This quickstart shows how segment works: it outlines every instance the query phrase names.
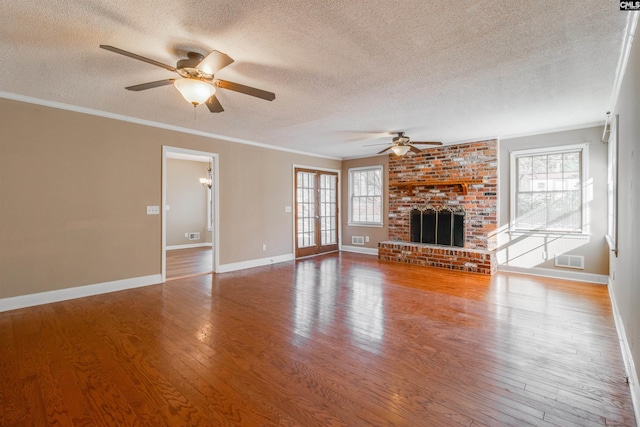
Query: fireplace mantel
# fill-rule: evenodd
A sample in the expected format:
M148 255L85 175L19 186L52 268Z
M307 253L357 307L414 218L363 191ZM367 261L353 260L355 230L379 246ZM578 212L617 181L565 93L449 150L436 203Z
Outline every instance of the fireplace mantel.
M403 187L407 188L409 195L413 195L413 191L414 187L433 187L437 188L442 187L451 187L453 186L458 187L462 195L467 195L468 191L468 186L474 184L482 184L484 179L453 179L449 180L429 179L431 180L426 180L402 182L390 182L388 186L392 187L403 188Z

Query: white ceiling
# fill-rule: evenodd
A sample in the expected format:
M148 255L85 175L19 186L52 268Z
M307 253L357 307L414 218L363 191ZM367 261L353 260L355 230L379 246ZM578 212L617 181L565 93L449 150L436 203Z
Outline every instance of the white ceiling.
M57 1L22 0L3 2L0 17L0 89L7 98L15 94L238 139L340 158L371 156L382 148L363 146L392 139L372 139L378 132L405 130L413 140L435 140L452 143L604 122L612 91L627 15L619 10L619 0L584 0L573 2L555 0L517 1L439 0L395 1L363 0L325 1L291 0L212 1L204 2L172 0L142 1L61 0ZM277 93L273 102L219 89L218 97L226 111L214 115L201 105L195 112L172 85L139 92L126 91L123 87L177 76L166 70L98 48L105 43L172 65L190 50L206 54L215 49L230 55L235 61L215 76Z

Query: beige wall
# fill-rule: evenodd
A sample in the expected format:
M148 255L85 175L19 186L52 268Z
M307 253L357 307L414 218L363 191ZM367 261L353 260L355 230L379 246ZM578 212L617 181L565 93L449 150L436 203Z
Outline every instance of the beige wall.
M346 160L342 161L342 183L340 187L342 200L341 204L342 208L341 220L342 224L342 245L352 246L352 236L369 236L369 242L365 242L363 248L377 249L380 241L388 240L388 173L389 155L378 156L358 159ZM377 166L379 165L383 166L383 227L374 227L352 226L348 226L349 212L349 190L348 186L349 176L349 169L368 166Z
M208 164L198 161L167 159L166 164L166 194L167 198L166 203L170 208L166 213L166 246L174 246L200 244L212 241L206 237L212 235L208 229L207 210L208 199L206 194L210 190L200 184L199 179L207 176ZM200 232L200 240L189 240L185 233Z
M0 298L15 296L130 278L161 274L161 215L146 215L146 205L161 205L162 145L186 148L220 154L220 263L225 264L293 253L293 213L285 213L284 207L293 205L293 164L340 170L340 161L296 154L175 132L132 123L4 99L0 99ZM267 244L267 252L262 251L262 243Z
M618 140L618 256L610 252L610 274L611 290L621 318L629 347L635 363L636 371L640 370L640 254L639 246L640 238L639 214L640 210L640 40L635 39L615 113L619 115ZM632 387L637 391L639 385L632 382ZM640 377L640 372L635 373Z
M607 146L601 142L603 126L583 129L501 140L499 146L499 195L500 205L498 247L498 263L512 267L530 268L563 269L554 265L554 256L562 254L581 255L585 257L585 270L568 270L604 275L608 275L608 248L605 238L607 227ZM587 201L589 236L583 237L548 235L537 233L510 233L508 229L510 217L510 151L566 145L580 144L586 141L590 141L588 149L589 160L587 186ZM543 252L547 252L547 260L543 259Z

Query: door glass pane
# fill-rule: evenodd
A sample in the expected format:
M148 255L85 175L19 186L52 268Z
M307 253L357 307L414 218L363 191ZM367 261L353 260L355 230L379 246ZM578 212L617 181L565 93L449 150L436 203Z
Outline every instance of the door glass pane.
M330 245L337 244L337 229L334 217L336 210L337 202L336 197L337 177L334 175L328 175L322 174L320 177L320 188L319 188L321 212L320 224L321 228L321 245Z
M315 174L312 173L297 171L297 214L298 216L297 221L298 227L297 231L298 247L303 247L316 246L315 235Z

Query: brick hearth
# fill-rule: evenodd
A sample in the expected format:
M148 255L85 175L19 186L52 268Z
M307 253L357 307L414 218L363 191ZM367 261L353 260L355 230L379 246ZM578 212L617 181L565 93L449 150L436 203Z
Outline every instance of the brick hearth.
M497 140L483 141L428 149L415 156L390 156L389 168L389 241L379 243L379 260L403 262L489 274L493 274L497 267L495 255L498 205L497 188ZM447 247L414 243L410 243L410 213L413 208L426 205L462 207L465 211L465 248Z
M476 249L469 249L431 245L415 243L409 243L394 241L380 242L378 249L378 255L381 260L400 262L479 273L484 274L491 274L495 273L497 266L495 251Z

